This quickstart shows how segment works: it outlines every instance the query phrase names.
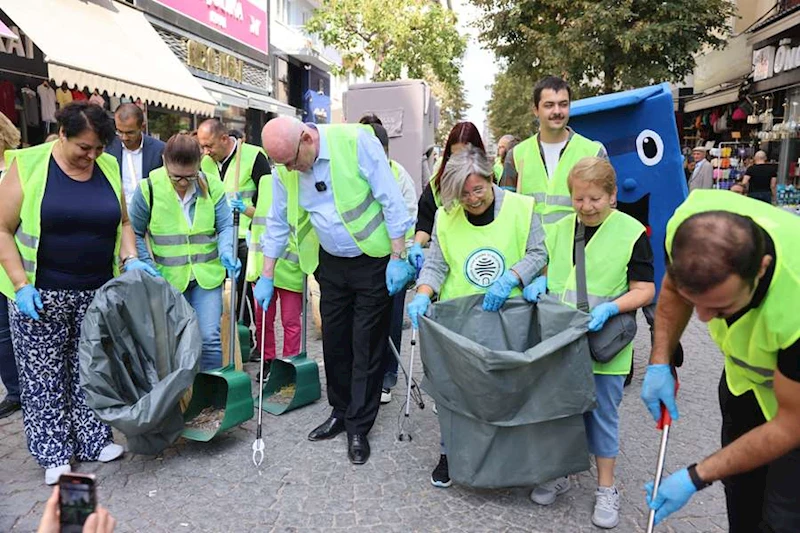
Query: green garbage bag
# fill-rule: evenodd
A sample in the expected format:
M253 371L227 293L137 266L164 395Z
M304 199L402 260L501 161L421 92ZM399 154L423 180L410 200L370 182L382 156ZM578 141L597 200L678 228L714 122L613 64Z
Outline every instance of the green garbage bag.
M162 278L155 278L138 269L111 280L97 291L83 321L79 346L80 382L88 405L99 419L125 434L130 452L142 454L157 454L178 439L185 423L178 402L193 382L198 370L202 347L202 340L195 312L183 296Z
M447 450L450 477L457 483L478 488L531 486L557 477L589 469L589 457L582 414L595 407L595 389L587 336L588 315L545 295L536 306L518 298L508 300L498 313L482 311L483 294L434 303L428 316L421 318L419 338L424 372L423 388L436 402L442 438Z

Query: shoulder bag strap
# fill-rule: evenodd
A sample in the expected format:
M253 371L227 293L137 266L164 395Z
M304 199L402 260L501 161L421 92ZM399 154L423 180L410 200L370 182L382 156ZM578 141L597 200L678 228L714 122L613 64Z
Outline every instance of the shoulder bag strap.
M582 311L589 312L588 298L586 284L585 261L585 227L583 223L578 220L578 226L575 234L574 247L576 275L577 299L577 308Z

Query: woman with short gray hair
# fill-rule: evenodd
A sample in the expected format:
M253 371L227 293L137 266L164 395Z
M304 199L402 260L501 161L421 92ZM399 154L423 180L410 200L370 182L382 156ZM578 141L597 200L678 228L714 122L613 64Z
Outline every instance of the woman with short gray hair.
M534 199L504 190L494 184L492 166L484 151L470 146L449 160L442 176L440 191L442 206L436 213L429 253L421 272L417 285L417 293L407 310L413 325L417 329L419 317L425 313L435 295L444 300L475 294L484 294L483 309L491 312L498 311L509 296L517 296L540 273L548 261L541 222L534 212ZM440 460L431 477L432 485L443 488L451 485L444 442Z

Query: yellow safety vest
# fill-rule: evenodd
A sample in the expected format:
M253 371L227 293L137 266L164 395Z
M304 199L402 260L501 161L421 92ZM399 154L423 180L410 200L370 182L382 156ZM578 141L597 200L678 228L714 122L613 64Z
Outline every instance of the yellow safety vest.
M317 125L326 138L330 154L329 168L335 205L336 209L346 228L362 252L372 257L385 257L391 253L391 241L385 224L382 205L373 196L369 183L360 175L357 153L358 132L362 130L374 134L369 126L357 124ZM306 273L313 273L318 263L319 240L315 231L298 229L298 247L301 269ZM287 189L287 206L298 206L294 218L294 226L304 219L307 212L299 206L299 173L295 171L287 171L283 165L278 167L278 177ZM293 224L290 211L289 225Z
M489 286L525 256L531 221L534 211L534 203L532 199L506 191L497 217L490 224L483 226L474 226L467 219L465 211L461 205L456 206L449 211L440 210L437 220L437 234L442 254L449 268L447 275L440 291L440 301L473 294L484 293ZM522 292L518 287L512 291L511 296L516 296Z
M635 243L645 231L645 227L634 218L614 209L585 246L585 262L588 303L591 310L602 303L613 301L629 291L629 285L627 277L627 266L630 261ZM549 257L547 283L550 292L572 307L577 307L576 269L573 260L574 238L576 215L574 213L554 223L546 234L546 243ZM594 374L625 375L629 374L632 358L633 346L632 342L607 363L593 362Z
M691 193L667 224L666 247L671 257L673 237L681 223L694 214L710 211L725 211L752 218L773 240L776 254L774 272L767 294L759 306L748 311L729 327L725 319L715 318L707 322L710 335L724 353L727 386L736 397L752 389L766 419L771 420L777 412L778 405L774 390L774 376L779 351L790 347L800 339L800 321L792 311L800 300L800 253L796 244L800 230L800 218L768 204L727 191L715 190L696 190Z
M401 165L393 160L389 160L390 167L392 171L395 180L398 185L402 188L400 173ZM413 239L415 231L413 225L406 230L406 239L408 240Z
M199 183L192 226L188 225L180 202L164 166L150 173L149 179L142 181L141 188L144 199L151 211L148 229L153 258L157 268L164 278L180 292L184 292L187 288L192 276L202 288L209 290L219 287L225 277L225 270L219 258L215 206L225 194L221 181L217 177L207 175L208 193L204 195L200 194ZM150 187L152 187L153 206L150 206Z
M246 273L246 280L252 282L258 279L263 269L264 258L260 240L266 228L266 219L272 203L272 174L262 177L259 186L259 201L256 207L252 224ZM290 233L288 246L283 254L276 262L274 272L274 283L276 287L296 292L302 292L303 286L304 274L301 270L297 244L297 229L290 222ZM305 219L300 223L310 228L309 216L305 212ZM287 217L294 221L293 213ZM296 204L292 209L297 210Z
M504 167L502 162L499 158L494 161L493 169L496 183L499 183L501 179Z
M247 143L242 143L239 179L239 190L242 200L247 207L252 206L257 186L252 178L252 172L258 153L264 153L261 148ZM225 193L233 194L235 186L235 180L236 154L234 153L226 170L224 178L220 176L219 168L216 161L206 154L201 161L201 168L204 174L215 177L223 181ZM245 215L241 213L238 239L244 239L250 227L251 219Z
M35 286L37 267L37 259L41 233L41 206L45 191L48 177L48 169L54 142L28 148L6 151L5 155L8 169L15 160L23 194L23 199L20 211L20 223L15 234L15 242L30 284ZM119 167L117 161L113 156L103 153L95 161L110 184L121 205L121 180ZM13 300L15 296L13 284L4 270L0 267L0 291L8 298ZM122 225L121 220L117 227L113 259L114 263L113 270L114 276L119 275L118 259L120 250Z
M564 150L552 178L548 178L548 173L543 161L537 134L518 144L513 150L513 157L518 177L516 188L517 193L533 197L536 202L536 212L540 214L545 228L573 212L572 203L567 181L570 170L581 158L598 155L601 145L574 132Z

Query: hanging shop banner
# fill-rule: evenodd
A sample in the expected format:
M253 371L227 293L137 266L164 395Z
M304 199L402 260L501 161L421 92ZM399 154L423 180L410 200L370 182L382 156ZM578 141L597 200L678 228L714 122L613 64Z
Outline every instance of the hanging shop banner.
M266 0L155 0L156 2L263 53L268 54L268 22Z
M792 40L787 38L780 41L777 47L773 46L767 46L753 51L753 81L756 82L768 79L774 76L800 67L800 46L792 46Z

